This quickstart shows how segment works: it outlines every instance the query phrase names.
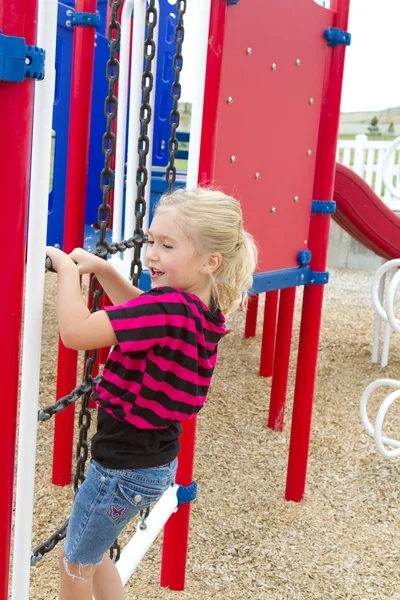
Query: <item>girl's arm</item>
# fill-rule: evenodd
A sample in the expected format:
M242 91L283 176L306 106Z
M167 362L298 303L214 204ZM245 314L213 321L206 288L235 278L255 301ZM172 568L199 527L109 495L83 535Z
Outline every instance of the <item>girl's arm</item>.
M94 273L108 296L114 305L124 304L130 300L137 297L143 293L139 288L133 286L123 277L106 261L80 248L76 248L69 256L78 266L79 274L86 274Z
M52 262L52 266L58 273L57 304L58 319L61 339L66 347L76 350L90 350L114 345L118 343L110 321L105 311L101 311L91 314L83 299L80 286L80 274L77 266L64 252L49 246L46 251Z

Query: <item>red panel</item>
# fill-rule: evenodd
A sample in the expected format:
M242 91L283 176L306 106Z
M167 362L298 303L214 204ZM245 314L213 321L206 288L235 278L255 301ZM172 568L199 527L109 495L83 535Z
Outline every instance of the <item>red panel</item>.
M334 199L337 204L337 210L333 218L340 226L362 244L380 256L389 259L399 258L400 254L400 218L390 209L386 206L367 183L355 173L341 164L337 164L334 193Z
M214 184L240 199L244 208L245 224L259 243L261 254L258 271L262 272L299 266L296 259L299 251L306 248L308 236L325 60L328 49L322 32L332 24L333 14L310 0L252 0L228 8L217 125L217 134L213 178ZM237 161L230 161L233 155Z

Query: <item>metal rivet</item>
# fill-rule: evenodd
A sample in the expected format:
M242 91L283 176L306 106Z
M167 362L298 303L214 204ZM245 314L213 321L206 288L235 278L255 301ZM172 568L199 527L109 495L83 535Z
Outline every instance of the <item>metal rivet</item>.
M295 196L294 198L294 202L298 202L299 200L299 196Z
M271 213L275 213L276 211L276 207L272 207L271 209Z
M231 158L231 162L234 163L235 163L237 159L236 160L236 156L232 155Z
M232 104L233 100L233 99L230 95L227 100L228 104Z
M73 16L72 15L72 10L67 10L66 12L66 16L69 17Z
M106 478L105 476L101 476L100 480L101 482L105 482Z
M71 21L69 20L66 21L66 26L69 27L71 26Z
M307 155L310 156L312 155L312 150L309 149L307 152Z
M278 68L277 67L276 63L272 63L271 67L272 71L274 71Z
M247 48L246 53L247 55L251 55L252 53L252 48Z
M134 501L137 503L141 502L142 498L143 497L139 494L137 494L136 496L135 494Z
M309 99L309 103L311 106L314 102L314 99L312 98Z
M296 59L295 63L297 65L295 66L300 66L301 62L300 59Z
M300 279L303 280L304 280L304 274L301 274Z
M255 178L257 181L260 177L260 173L256 172L255 174Z

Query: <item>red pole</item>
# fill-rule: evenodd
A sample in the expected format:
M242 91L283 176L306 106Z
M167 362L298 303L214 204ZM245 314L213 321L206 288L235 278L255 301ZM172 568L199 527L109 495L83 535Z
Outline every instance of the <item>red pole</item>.
M95 27L76 26L74 30L74 40L72 64L71 100L69 134L69 147L67 169L67 180L64 233L64 251L69 253L76 247L83 246L85 214L90 126L94 56ZM74 416L74 407L73 406L56 416L54 436L53 467L53 483L57 485L68 485L71 481ZM77 377L77 352L66 349L60 339L59 348L57 386L57 398L67 395L76 387ZM97 0L76 0L75 12L96 13Z
M245 329L244 335L245 339L256 336L257 317L259 296L260 295L257 294L249 296L249 300L247 308L246 316Z
M209 141L214 139L216 130L215 112L219 94L225 25L227 5L225 0L212 0L211 6L209 40L213 40L210 44L207 57L207 66L204 102L204 114L202 132L202 140L200 158L199 181L212 180L213 172L213 162L210 157L213 144ZM164 529L164 534L160 585L179 592L184 589L186 568L190 512L190 503L184 503L168 521ZM177 477L176 482L185 486L192 485L197 418L194 418L184 423Z
M184 590L186 569L190 516L190 501L181 505L176 513L171 516L164 529L164 533L162 555L162 567L161 572L160 585L164 587L168 587L172 590L179 591ZM197 418L197 416L183 424L183 433L180 439L181 443L181 450L179 456L179 462L176 480L180 484L184 486L190 486L193 481L193 473Z
M288 376L294 311L295 303L296 287L282 289L280 293L278 322L277 329L275 354L270 403L269 410L268 427L276 431L283 431L284 414Z
M24 277L26 245L26 235L32 130L32 118L34 82L31 78L19 83L0 81L0 128L2 139L0 147L0 180L5 182L0 193L0 237L3 248L13 260L5 262L0 300L2 318L2 343L0 349L0 363L7 369L2 384L2 395L5 400L2 405L2 483L0 489L0 599L7 600L8 592L13 494L17 411ZM0 29L4 35L23 37L27 45L36 45L37 11L37 0L10 0L0 4Z
M292 425L285 496L287 500L300 501L304 495L311 424L312 408L316 371L324 286L318 284L305 287L299 343ZM339 123L341 94L345 54L345 46L337 46L329 50L330 54L325 82L321 114L313 196L315 199L332 200L334 183L336 146ZM325 271L330 221L329 215L316 215L311 216L310 226L309 245L312 255L310 266L313 271ZM333 24L343 30L347 29L350 0L340 0Z
M278 297L278 290L274 290L266 293L265 298L264 319L260 363L260 376L265 377L271 377L273 372L276 324Z

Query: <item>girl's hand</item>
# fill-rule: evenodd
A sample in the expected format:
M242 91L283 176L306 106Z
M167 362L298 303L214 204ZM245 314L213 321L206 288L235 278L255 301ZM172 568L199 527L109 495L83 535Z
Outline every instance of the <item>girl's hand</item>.
M69 255L70 259L77 265L80 275L86 274L90 274L98 272L100 268L104 265L104 260L96 256L91 253L86 251L81 248L75 248Z
M48 246L46 249L46 254L50 259L52 264L52 268L58 273L62 268L67 267L74 265L74 264L66 253L52 246Z

